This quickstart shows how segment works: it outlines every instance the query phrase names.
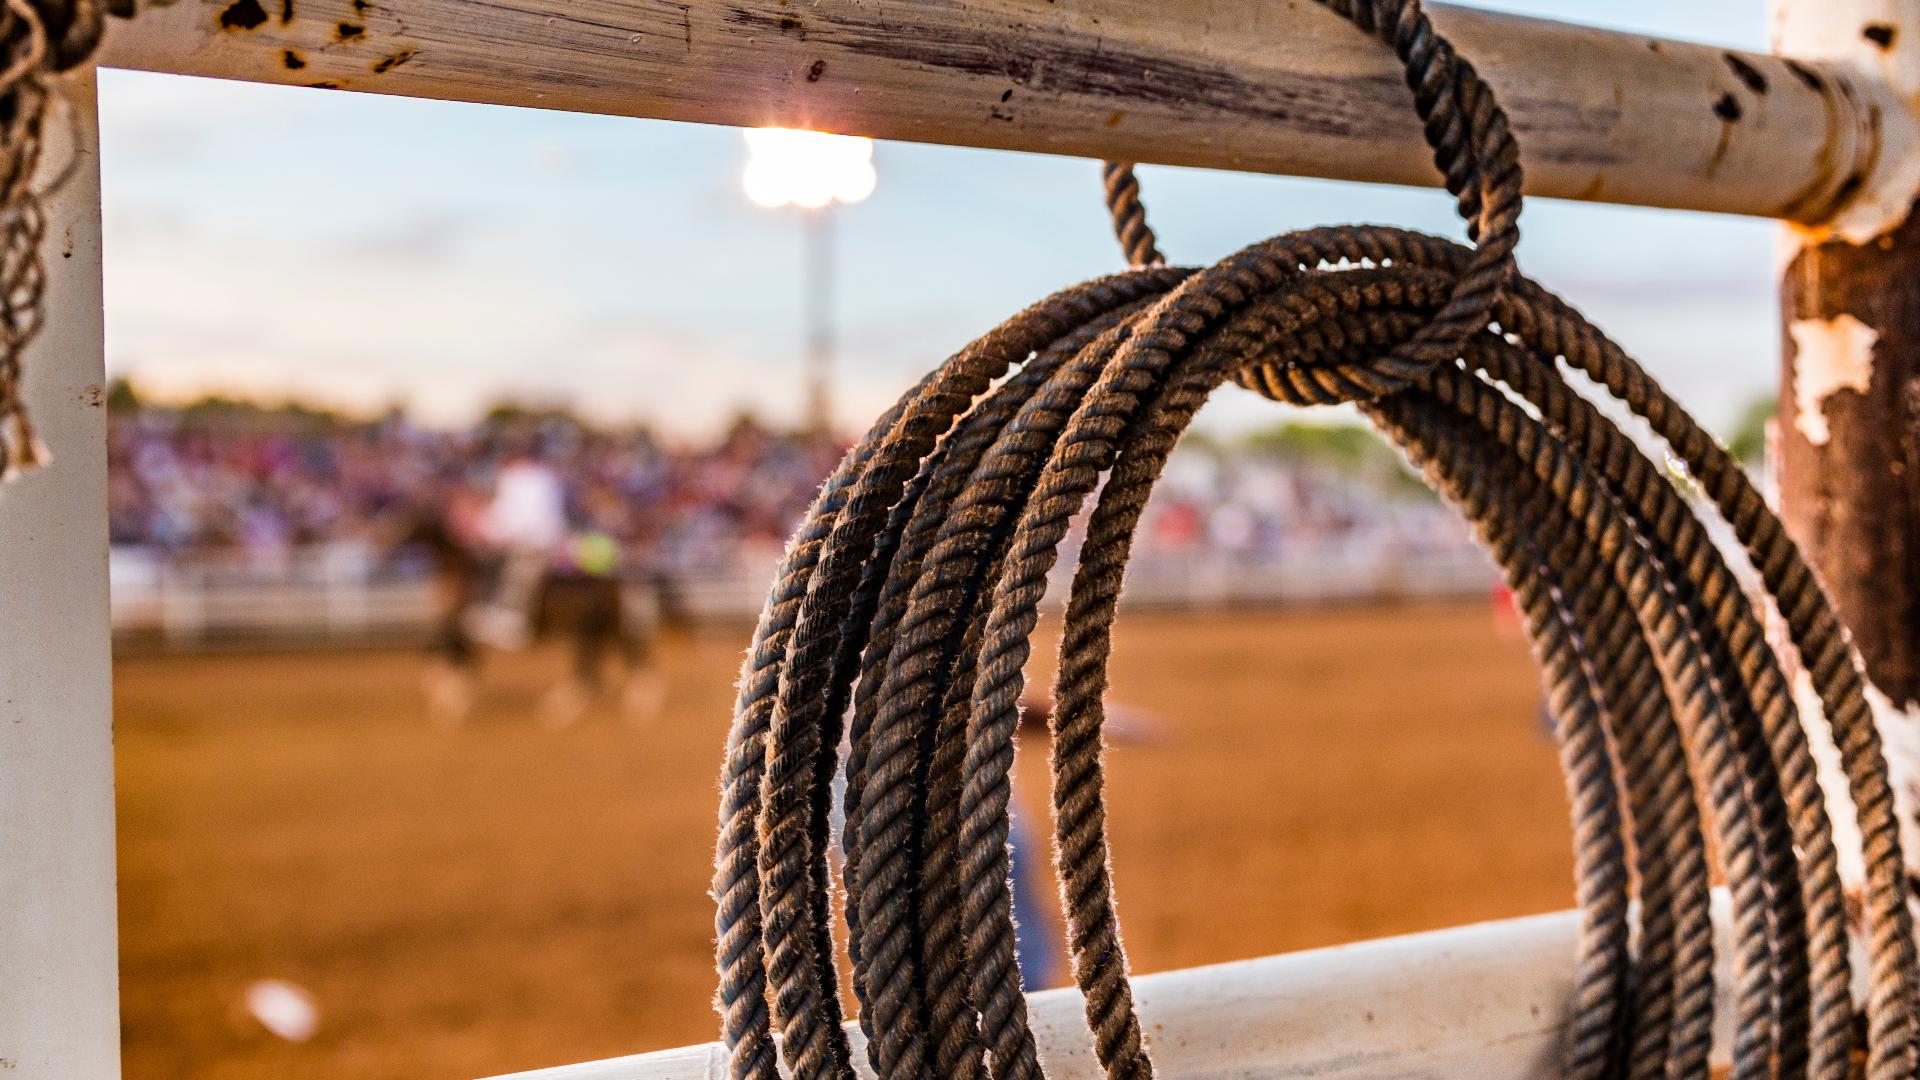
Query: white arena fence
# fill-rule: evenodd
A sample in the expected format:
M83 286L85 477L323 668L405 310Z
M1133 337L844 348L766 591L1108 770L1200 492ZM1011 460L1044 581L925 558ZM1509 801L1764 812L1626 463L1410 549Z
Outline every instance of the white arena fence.
M302 0L275 18L256 0L141 3L138 22L114 28L97 59L102 66L514 106L737 125L802 126L883 138L1369 182L1431 185L1436 177L1394 57L1311 5L1222 0L1199 4L1108 3L1095 27L1085 5L1034 0L878 5L850 0L557 4L544 0ZM1783 399L1796 419L1777 428L1783 509L1813 536L1808 553L1863 644L1905 662L1916 645L1912 621L1883 616L1912 595L1912 576L1857 552L1912 548L1916 523L1900 513L1910 385L1916 369L1915 318L1902 299L1920 255L1920 233L1901 226L1920 191L1920 0L1771 0L1774 55L1433 3L1437 26L1500 92L1525 140L1526 194L1781 219ZM44 332L31 342L22 391L53 465L10 485L0 533L9 568L0 632L9 662L0 711L0 860L8 879L0 932L0 1060L21 1080L114 1080L119 1071L110 612L102 559L108 528L99 121L91 66L45 80L53 105L41 158L46 246ZM1541 1026L1566 1015L1562 976L1572 954L1564 915L1271 961L1272 980L1205 971L1138 987L1168 1077L1403 1075L1524 1078L1552 1074ZM232 606L326 613L346 626L382 608L367 581L269 581L289 593L271 603L223 573L202 578L199 614L176 622L206 635ZM712 1053L696 1048L663 1058L573 1066L551 1076L679 1078L713 1075ZM131 574L123 552L112 624L170 608L175 567ZM1881 724L1911 736L1912 693L1877 696ZM1169 94L1159 69L1206 73L1219 93ZM1497 1016L1481 1010L1496 991L1535 990ZM1293 103L1326 100L1335 79L1341 124ZM1317 1061L1301 1061L1317 1033L1340 1034ZM1257 595L1259 574L1235 574L1237 602ZM1012 77L1021 80L1018 110L1002 111ZM1018 65L928 61L1000 56ZM1182 1055L1183 1046L1220 1049L1209 1061ZM1141 566L1134 602L1154 593ZM837 31L806 34L800 15Z
M1568 911L1134 977L1132 990L1161 1075L1226 1080L1362 1080L1389 1077L1435 1080L1557 1080L1574 991L1573 964L1580 916ZM1107 1080L1085 1028L1083 999L1077 989L1063 987L1028 995L1029 1018L1046 1075L1054 1080ZM722 1080L727 1074L724 1046L711 1043L493 1078L497 1080ZM1713 896L1717 964L1713 1068L1724 1071L1732 1033L1730 904L1723 890ZM874 1080L858 1022L846 1025L858 1080Z
M116 546L110 555L112 629L119 644L185 650L254 645L351 645L420 643L430 638L438 613L432 582L418 568L384 569L356 544L333 544L296 550L270 561L174 556L149 548ZM1217 610L1487 596L1496 576L1483 554L1465 543L1411 548L1365 542L1324 546L1298 557L1261 560L1211 552L1143 558L1130 568L1124 604L1132 608ZM694 624L735 623L752 619L763 602L771 569L741 565L670 575L674 612ZM1055 569L1053 597L1064 597L1070 563Z

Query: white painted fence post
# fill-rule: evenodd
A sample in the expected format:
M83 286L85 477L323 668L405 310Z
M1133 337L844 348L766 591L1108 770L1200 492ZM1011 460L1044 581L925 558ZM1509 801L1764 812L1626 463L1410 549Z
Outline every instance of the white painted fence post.
M1827 589L1859 652L1902 814L1904 854L1911 872L1920 868L1920 214L1915 214L1910 182L1898 182L1858 200L1826 230L1783 225L1782 312L1783 362L1774 456L1782 518ZM1920 0L1773 0L1773 41L1779 53L1879 81L1909 114L1920 115ZM1844 858L1858 847L1849 803L1834 808ZM1920 176L1920 152L1891 160L1888 175ZM1823 760L1829 792L1843 791L1835 753Z
M120 1075L107 561L104 373L98 128L94 76L88 71L63 78L48 122L44 173L70 172L48 204L46 326L25 361L25 393L36 427L53 454L51 463L0 489L0 699L0 1076L22 1080L97 1080Z

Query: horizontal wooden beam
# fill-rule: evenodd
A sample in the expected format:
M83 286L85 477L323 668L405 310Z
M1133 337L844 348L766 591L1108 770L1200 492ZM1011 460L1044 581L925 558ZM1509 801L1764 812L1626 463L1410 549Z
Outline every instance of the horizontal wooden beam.
M1561 1075L1564 1034L1573 996L1578 915L1565 912L1138 977L1132 982L1158 1076L1171 1077L1245 1077L1353 1080L1386 1076L1416 1076L1437 1080L1550 1080ZM1045 1073L1055 1080L1106 1080L1094 1055L1077 990L1053 990L1029 995L1029 1014ZM725 1076L725 1049L715 1043L496 1078L500 1080L718 1080ZM1716 1066L1725 1066L1731 1039L1731 967L1725 894L1716 893ZM848 1024L861 1080L873 1080L857 1024Z
M1394 60L1384 48L1308 0L587 0L179 0L115 27L101 59L108 66L349 90L747 126L801 126L903 140L1426 186L1437 181ZM1848 200L1895 182L1920 145L1912 113L1878 80L1863 71L1431 4L1433 18L1494 84L1521 138L1530 192L1545 196L1824 221Z

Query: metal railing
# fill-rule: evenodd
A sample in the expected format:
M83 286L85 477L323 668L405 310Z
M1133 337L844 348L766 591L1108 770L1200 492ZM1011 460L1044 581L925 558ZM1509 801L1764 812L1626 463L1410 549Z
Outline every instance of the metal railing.
M360 558L322 548L295 552L265 565L218 558L171 558L145 549L117 547L110 556L111 614L114 637L122 643L182 650L265 644L349 645L420 642L429 638L441 613L432 583L419 573L381 572ZM1482 552L1464 544L1404 551L1374 546L1344 554L1333 547L1296 558L1256 559L1213 553L1143 558L1129 570L1124 606L1160 609L1301 606L1487 595L1496 575ZM740 565L734 569L676 575L667 582L675 615L691 623L741 623L753 619L764 600L770 571ZM1050 598L1063 598L1071 564L1055 568Z

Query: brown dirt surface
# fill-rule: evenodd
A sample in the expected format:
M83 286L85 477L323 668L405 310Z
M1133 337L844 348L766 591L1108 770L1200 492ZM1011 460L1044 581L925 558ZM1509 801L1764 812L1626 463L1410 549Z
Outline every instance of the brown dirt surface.
M423 720L420 654L407 651L133 657L116 666L125 1075L131 1080L475 1077L712 1039L709 874L719 758L745 628L676 637L662 647L671 687L664 717L643 731L624 727L608 708L557 734L527 718L565 658L543 651L491 661L479 712L467 729L448 734ZM1111 752L1112 828L1125 938L1136 971L1166 969L1566 907L1571 893L1568 829L1554 753L1539 724L1537 682L1523 644L1499 634L1485 605L1279 613L1127 615L1119 626L1112 698L1150 717L1149 729ZM266 977L307 987L322 1010L318 1035L298 1045L271 1037L239 1005L245 986ZM1040 758L1030 746L1022 758L1019 798L1037 815L1046 801Z

